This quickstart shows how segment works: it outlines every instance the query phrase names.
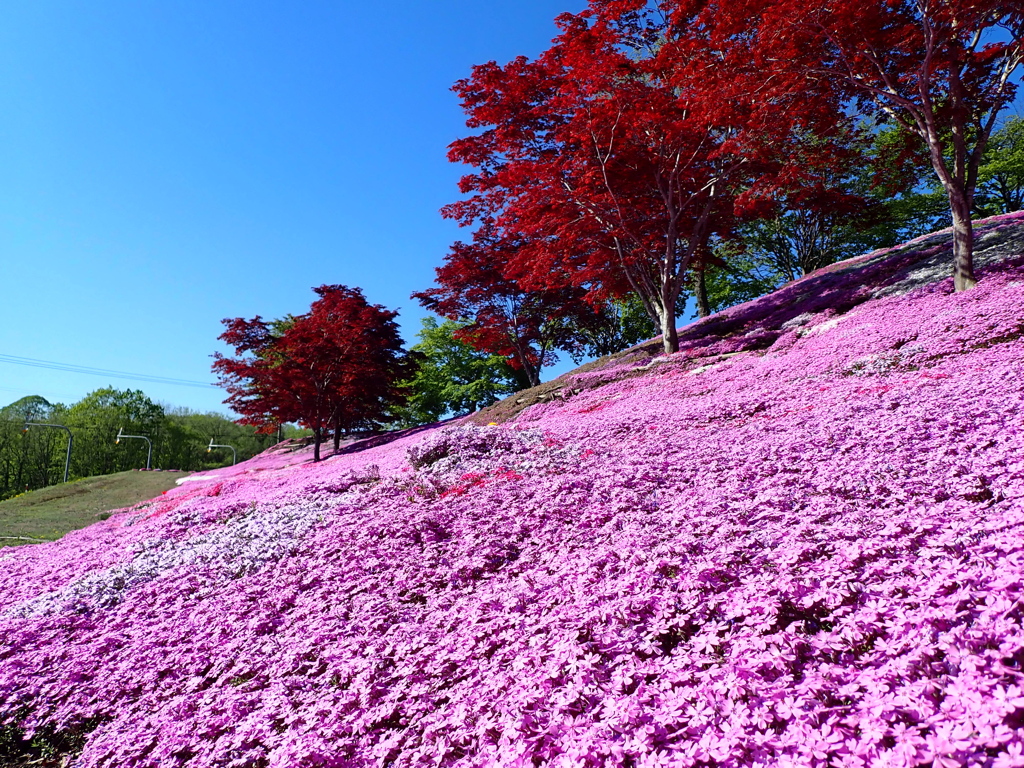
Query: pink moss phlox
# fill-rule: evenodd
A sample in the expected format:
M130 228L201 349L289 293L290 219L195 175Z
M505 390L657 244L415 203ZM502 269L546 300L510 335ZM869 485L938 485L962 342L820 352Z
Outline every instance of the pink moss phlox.
M638 375L531 408L506 427L446 426L311 464L303 451L268 453L49 544L0 552L0 702L22 728L90 726L79 768L258 766L528 766L739 767L1014 766L1024 754L1024 266L994 265L974 291L954 296L944 283L847 303L853 272L840 267L824 276L840 307L795 298L813 279L685 331L685 350L719 350L694 362L681 352ZM903 268L873 253L860 264L884 283ZM893 251L896 261L928 240Z

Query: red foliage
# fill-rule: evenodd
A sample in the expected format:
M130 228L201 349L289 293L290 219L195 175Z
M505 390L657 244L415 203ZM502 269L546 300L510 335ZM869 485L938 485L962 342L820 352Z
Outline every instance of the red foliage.
M397 313L368 303L360 290L338 285L326 285L313 289L319 297L305 314L277 325L279 332L258 316L250 321L239 318L224 320L227 330L219 337L235 348L237 357L229 358L217 354L213 367L229 394L225 402L241 415L240 421L268 431L286 421L297 421L314 432L315 457L318 461L320 441L327 432L333 430L336 448L342 432L375 426L404 395L397 383L409 374L395 318Z
M412 294L427 308L445 317L456 319L470 319L473 324L459 332L461 340L481 350L507 357L512 367L523 374L522 386L535 386L540 383L540 373L543 367L553 363L556 349L571 348L576 342L579 330L600 319L600 315L584 301L585 291L564 283L527 291L509 273L508 265L512 263L523 241L496 236L492 227L483 226L476 231L472 244L459 242L453 245L443 266L437 269L437 287Z
M688 271L702 266L710 239L729 235L735 214L808 173L807 166L789 162L794 136L828 116L834 126L837 101L826 93L766 101L758 94L765 73L752 69L745 28L725 25L717 3L592 1L586 12L558 17L562 33L536 61L519 58L502 67L493 62L476 67L469 78L456 84L470 127L481 131L451 144L449 158L476 167L459 185L468 198L446 207L443 213L465 225L483 224L501 240L516 243L501 271L528 291L567 284L603 297L635 292L664 335L666 352L676 351L675 306Z
M948 198L954 225L954 281L957 291L973 286L973 232L970 216L979 164L999 112L1015 98L1016 86L1012 78L1024 55L1024 9L1019 0L944 0L935 3L904 0L738 0L723 7L723 13L751 30L752 55L761 67L771 68L772 77L766 80L764 92L769 100L784 92L813 94L838 88L870 114L899 125L919 139Z
M257 427L258 431L268 433L276 429L278 424L298 420L300 416L298 404L287 384L287 371L282 365L285 358L279 337L272 332L270 324L258 316L250 320L239 318L222 320L227 329L218 338L234 348L236 357L229 358L215 352L213 369L220 377L219 384L227 390L228 396L224 402L240 415L239 422Z

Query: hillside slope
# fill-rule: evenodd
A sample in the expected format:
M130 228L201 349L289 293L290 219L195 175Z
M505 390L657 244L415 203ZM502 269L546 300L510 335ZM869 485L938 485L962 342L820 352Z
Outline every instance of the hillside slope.
M164 492L173 487L184 474L176 471L154 472L132 470L112 474L85 478L35 490L0 502L0 546L24 545L27 541L56 539L69 531L85 527L95 522L108 512Z
M0 552L0 703L23 726L85 735L79 766L957 766L1024 765L1024 215L1013 215L983 225L981 283L958 296L934 269L948 251L948 234L847 262L686 329L680 354L658 358L643 347L598 363L482 415L505 423L432 428L312 464L302 452L280 450L170 492L54 543Z

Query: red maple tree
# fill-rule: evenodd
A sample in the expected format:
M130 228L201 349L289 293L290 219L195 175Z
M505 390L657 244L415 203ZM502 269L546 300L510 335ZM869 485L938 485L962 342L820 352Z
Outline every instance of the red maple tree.
M323 285L313 290L319 296L306 314L271 324L258 317L248 320L240 318L224 320L227 329L219 338L235 348L236 357L230 358L216 353L213 367L229 394L225 402L242 417L239 421L269 432L286 421L297 421L314 432L314 460L319 461L322 441L328 433L333 433L336 451L342 434L352 430L376 427L405 396L398 383L410 373L393 311L369 304L359 289L338 285Z
M835 111L835 102L823 96L810 103L795 97L766 105L755 92L761 73L752 72L742 30L720 29L714 4L593 0L585 12L558 17L562 33L536 61L519 58L503 67L493 62L476 67L471 76L455 85L468 116L467 125L479 132L451 144L449 159L476 167L462 179L459 189L470 196L443 209L444 214L468 226L491 221L501 235L518 243L505 268L527 291L568 283L604 297L635 292L662 335L666 353L677 351L675 309L688 274L702 265L710 240L730 234L735 215L761 196L769 195L799 172L787 161L787 142L797 128L809 126L822 111Z
M515 279L509 267L521 242L511 237L503 237L491 226L482 226L476 232L472 243L457 242L452 246L443 266L437 269L437 287L412 294L429 310L449 319L469 321L469 325L457 332L459 339L480 350L506 357L515 372L521 375L520 388L539 385L541 370L555 361L556 349L571 350L580 345L580 331L598 322L601 316L583 299L586 292L567 283L527 290Z
M785 91L809 93L840 89L872 117L897 124L923 142L935 173L948 198L953 224L954 244L953 278L956 291L974 286L972 208L980 162L999 112L1015 98L1016 86L1012 78L1024 59L1024 8L1019 0L772 0L738 0L723 7L723 14L750 29L752 59L773 72L763 91L768 99Z
M235 349L235 357L226 357L218 352L214 354L213 371L219 375L218 384L226 389L228 396L224 402L240 416L239 423L255 426L258 432L270 433L279 425L299 418L298 406L287 384L287 372L283 365L285 359L279 336L274 329L274 323L265 321L260 315L252 319L236 318L223 320L226 329L218 338Z

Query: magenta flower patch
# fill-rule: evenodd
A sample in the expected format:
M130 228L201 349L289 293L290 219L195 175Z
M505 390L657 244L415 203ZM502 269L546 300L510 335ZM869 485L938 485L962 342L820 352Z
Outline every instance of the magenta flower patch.
M312 465L301 455L273 451L49 544L0 551L0 706L6 721L24 728L91 729L75 766L527 766L845 766L1024 766L1024 276L1019 259L990 267L975 290L954 296L946 281L903 292L854 287L858 275L841 265L816 277L864 294L844 311L774 295L714 317L683 335L683 352L659 361L622 362L579 378L578 395L529 409L509 425L443 427Z

